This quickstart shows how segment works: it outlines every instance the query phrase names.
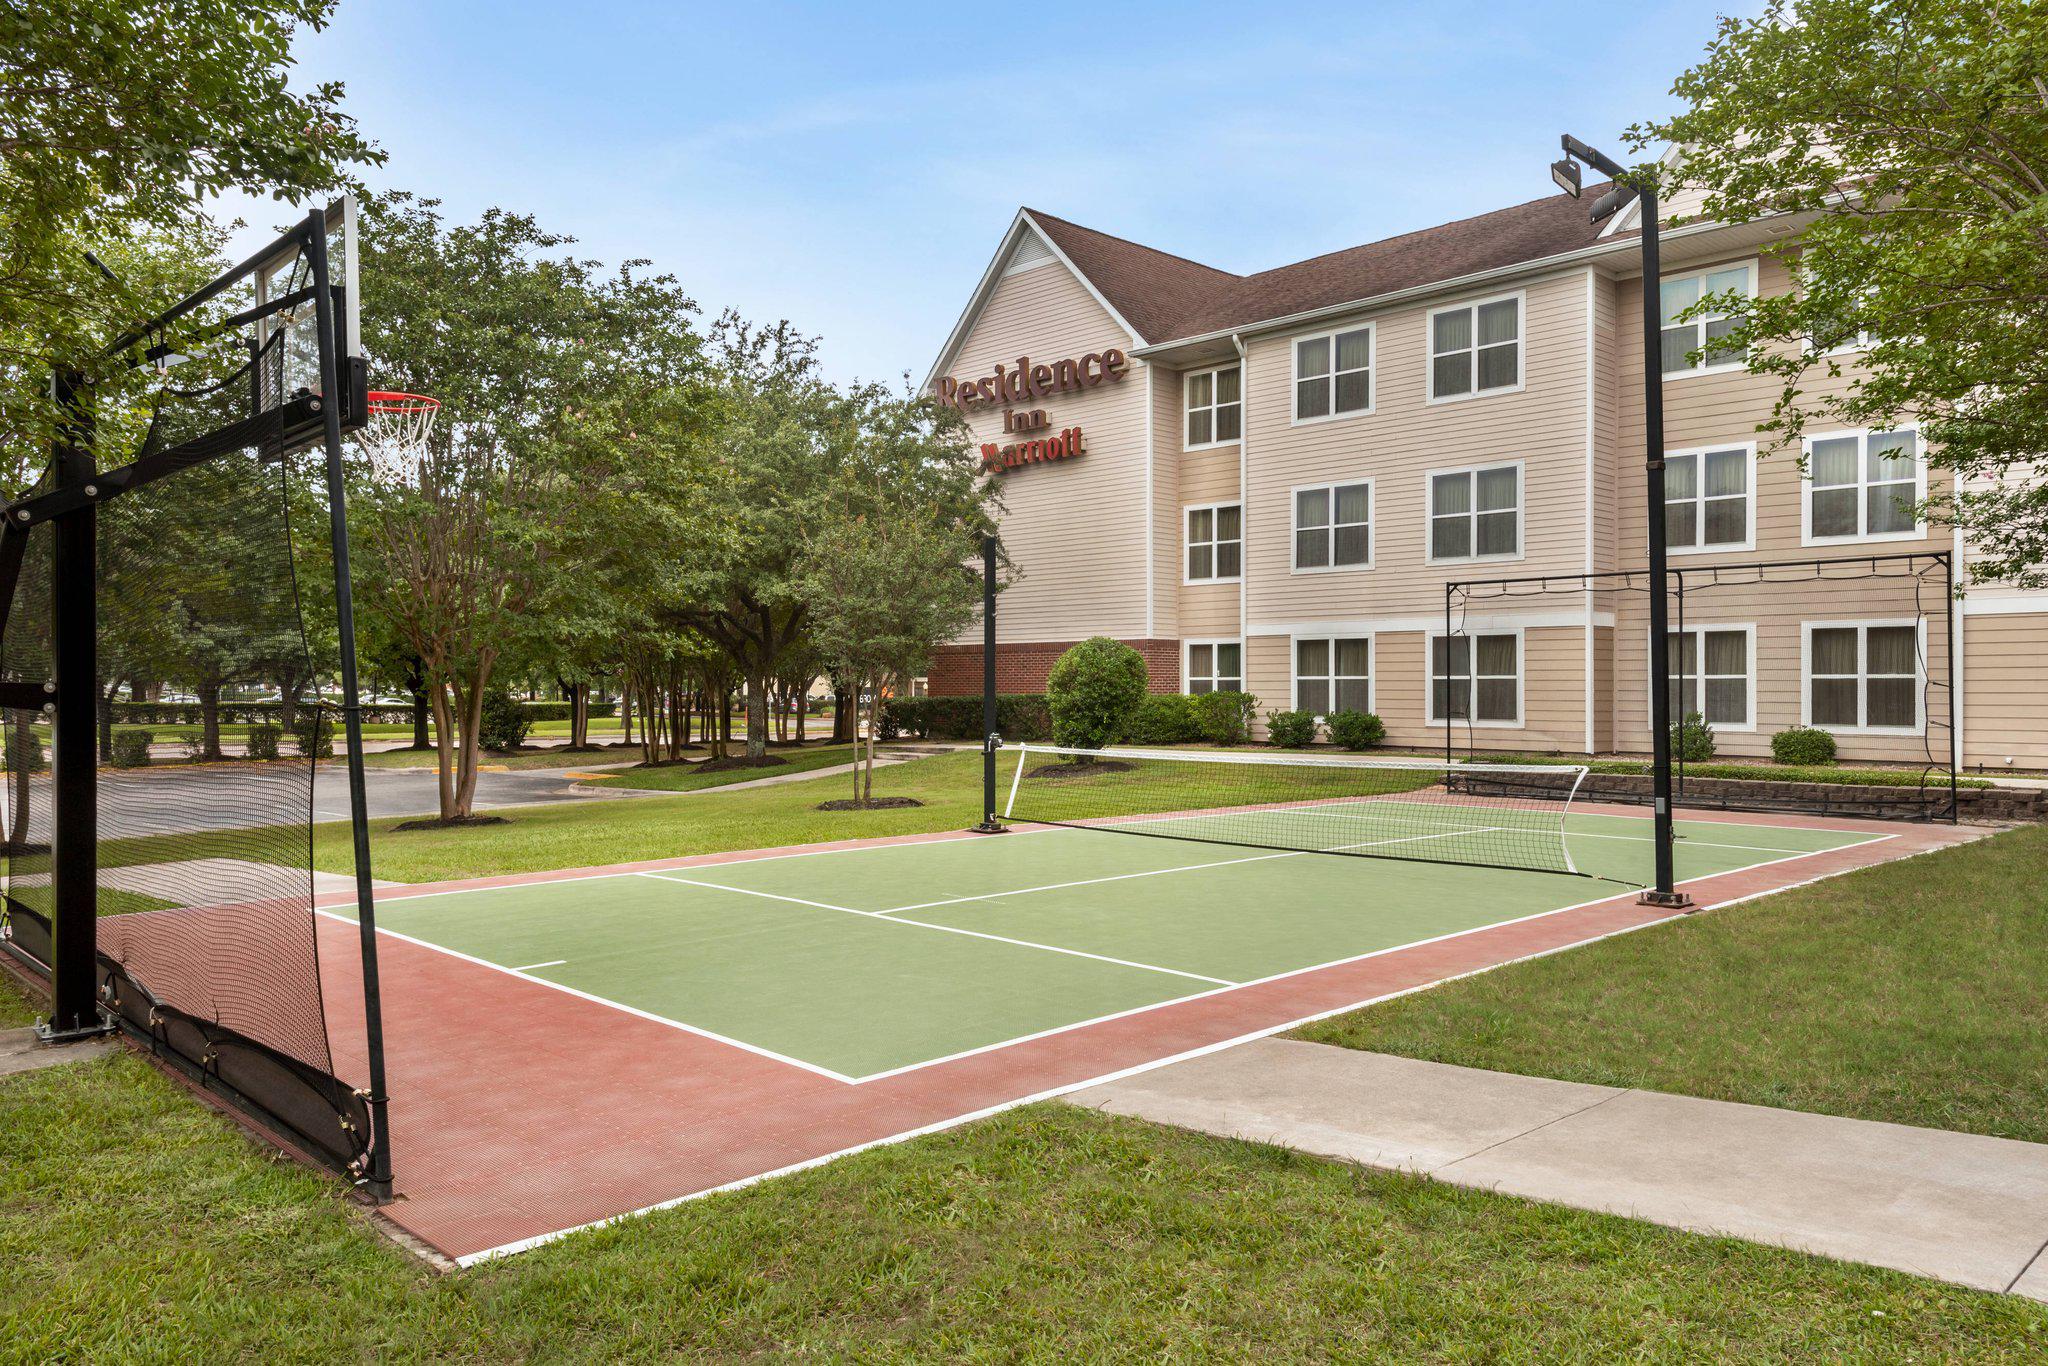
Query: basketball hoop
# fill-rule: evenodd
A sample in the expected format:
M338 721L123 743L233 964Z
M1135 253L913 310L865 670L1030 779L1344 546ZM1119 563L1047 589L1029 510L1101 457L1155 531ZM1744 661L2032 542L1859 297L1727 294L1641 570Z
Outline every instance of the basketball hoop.
M423 455L441 405L438 399L421 395L392 391L372 391L366 395L367 421L356 437L381 471L403 481L414 475L416 466Z

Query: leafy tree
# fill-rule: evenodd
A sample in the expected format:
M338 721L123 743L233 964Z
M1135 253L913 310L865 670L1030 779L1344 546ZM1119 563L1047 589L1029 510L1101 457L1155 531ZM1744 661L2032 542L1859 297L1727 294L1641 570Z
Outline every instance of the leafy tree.
M2048 8L2003 0L1772 0L1759 18L1724 19L1704 59L1676 80L1685 111L1630 130L1637 147L1668 139L1683 151L1672 180L1705 191L1705 216L1732 223L1783 213L1815 216L1803 232L1763 250L1791 266L1798 288L1790 295L1748 302L1721 350L1749 349L1749 368L1784 381L1780 402L1762 429L1793 443L1811 423L1882 428L1918 421L1932 464L1957 476L1959 493L1924 510L1968 532L1979 578L2048 584L2048 480L2037 460L2048 447ZM1863 333L1874 338L1841 391L1809 392L1813 377L1845 373L1836 346Z
M295 91L289 83L292 41L299 30L325 26L336 0L268 0L228 5L174 0L39 0L0 5L0 366L45 379L53 363L78 363L124 324L149 315L147 282L125 278L127 297L84 260L81 247L109 256L137 236L187 234L205 228L196 211L200 198L231 189L295 200L342 186L352 167L384 160L341 110L342 86L330 81ZM30 450L45 450L55 414L39 387L0 385L0 423L11 449L19 436Z
M873 765L883 697L926 669L935 647L957 634L975 617L981 597L980 577L970 569L984 531L993 527L983 501L988 495L958 421L923 399L891 396L878 386L862 386L847 395L844 405L853 441L824 503L806 527L794 577L809 608L813 656L868 697L866 762L856 771L856 801L872 799ZM806 685L816 668L806 659Z

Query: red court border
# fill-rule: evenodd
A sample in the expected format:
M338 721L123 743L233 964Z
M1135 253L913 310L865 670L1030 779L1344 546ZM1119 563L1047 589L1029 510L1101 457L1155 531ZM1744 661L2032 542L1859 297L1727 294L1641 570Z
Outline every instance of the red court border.
M461 1263L521 1250L582 1227L732 1187L883 1142L906 1138L1447 980L1674 918L1622 894L1128 1014L855 1084L840 1082L395 936L379 937L398 1200L384 1212L409 1233ZM1791 856L1682 884L1704 908L1729 904L1855 869L1965 842L1991 832L1983 827L1925 826L1845 819L1687 811L1684 820L1838 831L1885 838L1851 847ZM984 838L964 831L755 850L379 889L377 900L884 846ZM322 915L318 927L337 1072L362 1077L362 1002L352 922ZM1574 811L1645 818L1640 807L1579 805ZM350 905L353 896L331 895L321 906Z

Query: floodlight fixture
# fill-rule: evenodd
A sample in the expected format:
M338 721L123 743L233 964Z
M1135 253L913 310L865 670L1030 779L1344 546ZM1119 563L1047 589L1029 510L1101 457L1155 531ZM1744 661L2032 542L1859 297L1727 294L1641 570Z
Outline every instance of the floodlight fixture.
M1560 189L1575 199L1580 197L1582 191L1580 167L1575 160L1565 157L1552 163L1550 169L1551 177Z

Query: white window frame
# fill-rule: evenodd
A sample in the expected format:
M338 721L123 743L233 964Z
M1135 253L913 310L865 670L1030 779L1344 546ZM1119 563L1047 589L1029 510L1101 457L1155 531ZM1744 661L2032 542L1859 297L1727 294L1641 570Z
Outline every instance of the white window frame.
M1759 296L1760 280L1758 259L1752 259L1726 262L1699 269L1659 276L1659 366L1661 372L1661 335L1662 329L1661 288L1665 284L1694 279L1700 281L1702 297L1705 297L1705 281L1707 276L1740 267L1747 272L1747 297L1753 300ZM1666 382L1707 375L1735 372L1747 369L1747 354L1738 357L1707 364L1695 363L1686 369L1662 372L1662 379ZM1724 315L1692 319L1700 345L1688 348L1689 352L1699 350L1706 342L1706 324Z
M1289 403L1290 426L1314 425L1369 416L1375 413L1380 392L1377 370L1377 325L1373 320L1361 323L1293 336L1289 339L1290 369ZM1367 332L1367 363L1363 370L1367 377L1369 401L1365 407L1339 413L1335 411L1337 378L1339 374L1361 373L1357 369L1340 372L1337 367L1337 337L1361 331ZM1299 385L1305 377L1300 372L1300 350L1302 343L1324 340L1330 345L1331 369L1327 378L1331 412L1315 417L1301 417L1299 411Z
M1181 526L1182 538L1181 552L1182 582L1185 587L1215 584L1234 584L1243 582L1244 552L1244 535L1245 527L1241 500L1229 500L1221 502L1183 505ZM1215 564L1214 546L1231 543L1214 536L1215 514L1226 508L1236 508L1240 514L1239 536L1235 542L1239 549L1239 573L1227 576L1213 573L1207 577L1199 578L1192 576L1189 569L1188 552L1193 545L1202 543L1191 540L1189 525L1193 513L1207 511L1212 514L1212 538L1206 543L1212 547L1212 569Z
M1424 693L1425 723L1429 725L1462 725L1480 729L1527 730L1526 689L1528 666L1525 628L1519 625L1470 629L1448 633L1438 629L1426 633L1422 663ZM1472 685L1471 700L1476 704L1478 674L1476 642L1479 637L1511 635L1516 639L1516 719L1512 721L1482 720L1471 718L1445 718L1435 713L1433 657L1435 641L1452 637L1464 637L1474 642L1469 658L1475 671L1469 678Z
M1741 542L1683 545L1672 542L1667 546L1671 555L1693 555L1753 551L1756 545L1759 462L1756 442L1721 443L1667 451L1665 457L1667 466L1672 458L1695 457L1700 461L1697 486L1700 490L1693 500L1698 509L1696 528L1699 535L1704 537L1706 520L1705 515L1707 498L1704 492L1704 461L1709 453L1742 449L1747 455L1747 478L1745 532ZM1667 496L1667 506L1672 500Z
M1363 640L1366 647L1367 713L1378 715L1377 686L1379 676L1376 635L1369 631L1313 631L1294 634L1289 639L1290 709L1301 711L1299 661L1299 644L1306 642L1322 642L1328 646L1332 672L1328 677L1332 704L1336 698L1336 643L1340 641ZM1325 717L1330 713L1326 711L1317 714Z
M1515 459L1428 470L1423 477L1423 500L1425 512L1423 522L1425 562L1432 565L1519 561L1525 558L1527 549L1526 516L1528 497L1525 460ZM1512 467L1517 473L1516 532L1516 550L1510 554L1477 554L1477 476L1480 472ZM1471 512L1466 514L1472 521L1471 543L1475 553L1452 557L1438 557L1434 551L1433 526L1436 516L1433 504L1433 485L1438 477L1456 474L1470 475L1473 495Z
M1368 477L1297 485L1289 490L1290 535L1289 540L1290 574L1317 574L1363 572L1375 568L1378 540L1375 523L1378 509L1376 480ZM1366 489L1367 518L1364 524L1367 541L1367 557L1362 563L1339 565L1333 563L1320 566L1302 566L1298 564L1298 533L1303 529L1299 524L1299 493L1320 491L1329 494L1331 522L1324 528L1327 532L1326 543L1334 560L1336 521L1336 489L1361 486Z
M1867 524L1869 487L1868 444L1871 437L1909 433L1914 437L1915 461L1913 500L1916 508L1927 499L1927 444L1917 427L1907 426L1890 429L1859 428L1808 434L1802 441L1802 468L1800 477L1801 543L1804 547L1915 541L1927 539L1930 527L1917 513L1914 527L1909 531L1873 533L1861 532L1838 536L1817 536L1813 530L1813 495L1816 489L1811 475L1814 442L1850 437L1858 439L1857 484L1831 485L1827 488L1856 488L1858 527Z
M1182 451L1197 451L1237 445L1242 441L1244 414L1244 383L1242 362L1235 361L1203 369L1184 372L1181 414ZM1211 418L1212 440L1202 443L1188 443L1188 418L1196 411L1209 411ZM1237 370L1239 374L1239 398L1233 403L1218 403L1216 376L1228 370ZM1239 436L1231 438L1213 438L1217 428L1216 413L1225 406L1237 408L1239 416ZM1211 383L1210 403L1204 408L1190 406L1188 395L1194 378L1209 375Z
M1710 721L1706 722L1717 732L1752 733L1757 732L1758 672L1756 626L1752 623L1713 623L1698 625L1688 622L1682 629L1674 625L1669 631L1672 636L1691 635L1696 638L1695 652L1701 670L1693 676L1697 699L1705 706L1705 653L1703 635L1709 632L1743 632L1746 636L1746 713L1749 718L1748 723L1739 725ZM1646 628L1644 633L1646 702L1654 702L1654 680L1649 653L1653 637ZM1673 725L1682 723L1683 715L1673 714ZM1672 658L1675 678L1678 655L1674 652ZM1646 708L1645 717L1652 713Z
M1528 311L1526 290L1517 290L1441 306L1427 311L1425 315L1422 347L1425 371L1426 403L1430 405L1461 402L1523 391L1527 386L1528 346ZM1513 385L1479 389L1477 313L1478 307L1510 299L1517 302L1518 333L1516 338L1517 358L1517 382ZM1471 356L1474 388L1462 394L1438 395L1435 388L1434 320L1439 314L1469 310L1473 315Z
M1192 661L1194 648L1203 646L1210 647L1212 652L1212 673L1206 676L1211 683L1213 692L1223 690L1214 686L1221 675L1214 673L1215 663L1215 648L1225 646L1236 646L1239 651L1238 687L1232 691L1243 691L1245 658L1244 644L1242 637L1234 638L1190 639L1183 642L1182 656L1181 693L1192 696L1191 684L1194 680Z
M1800 718L1802 726L1816 726L1838 736L1918 736L1924 731L1926 723L1927 632L1925 619L1893 618L1881 619L1808 620L1801 623ZM1859 720L1868 716L1868 657L1867 634L1871 628L1912 627L1915 633L1915 671L1913 676L1914 720L1910 726L1895 727L1860 724L1853 726L1817 723L1812 719L1813 633L1818 630L1856 628L1858 658L1857 691Z

